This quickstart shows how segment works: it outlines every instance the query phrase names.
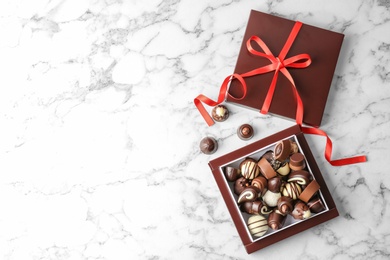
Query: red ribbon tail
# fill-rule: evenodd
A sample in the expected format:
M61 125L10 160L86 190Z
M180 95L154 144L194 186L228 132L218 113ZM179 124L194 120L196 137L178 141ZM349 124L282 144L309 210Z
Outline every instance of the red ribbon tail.
M325 157L326 159L331 165L336 166L340 166L358 163L364 162L368 161L365 155L346 158L341 159L331 160L332 148L332 142L328 136L325 132L317 128L313 128L303 127L301 125L301 129L303 133L308 134L320 135L326 137Z

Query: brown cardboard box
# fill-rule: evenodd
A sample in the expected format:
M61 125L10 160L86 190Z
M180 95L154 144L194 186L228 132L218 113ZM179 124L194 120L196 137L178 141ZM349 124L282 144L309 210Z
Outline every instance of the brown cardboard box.
M209 162L209 165L234 223L247 252L251 253L305 230L338 216L338 212L320 171L314 159L309 147L299 126L297 125L287 129L222 156ZM326 208L323 212L313 213L310 218L303 220L295 220L289 214L282 229L274 231L270 228L265 235L259 238L253 237L250 233L247 227L247 220L250 215L241 211L237 202L237 196L233 190L234 182L228 182L223 171L227 165L238 168L239 163L246 158L250 157L257 160L267 151L272 150L277 142L284 139L289 139L294 141L298 144L299 152L305 156L306 170L310 172L314 180L319 184L320 188L318 194Z
M305 24L303 24L296 38L286 56L286 58L305 53L310 55L311 59L311 64L306 68L297 69L295 68L287 68L295 82L296 88L302 100L304 108L304 115L303 122L309 125L316 127L320 126L338 57L344 36L343 34L338 33ZM237 61L234 73L241 74L260 67L270 64L269 60L265 58L255 56L248 52L246 45L247 40L252 36L258 36L263 40L275 57L278 56L286 41L296 21L294 21L252 10L249 19ZM272 80L274 73L270 72L268 73L244 78L248 87L246 97L242 100L236 100L228 95L226 100L256 110L261 109L267 92ZM269 111L270 113L295 120L296 102L290 81L281 73L279 74L275 91ZM232 80L229 90L229 94L239 98L243 95L242 90L237 80Z

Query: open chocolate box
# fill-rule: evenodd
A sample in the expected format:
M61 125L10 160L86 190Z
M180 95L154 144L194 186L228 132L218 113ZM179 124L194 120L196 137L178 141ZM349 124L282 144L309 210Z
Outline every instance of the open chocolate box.
M210 161L209 165L242 241L248 254L251 253L338 216L338 211L302 132L300 127L296 125ZM280 146L282 142L294 145L296 151L291 151L287 157L276 166L272 163L278 153L278 147L275 151L276 146ZM262 160L267 159L268 165L259 167L261 173L254 173L253 165L248 158L252 158L256 166ZM293 164L296 158L295 153L303 155L304 165L299 170ZM275 199L269 199L266 192L280 193L276 198L278 205L276 205ZM238 177L232 179L227 172L233 173L232 169L240 169ZM280 211L283 199L278 199L278 196L283 198L291 197L286 201L290 203ZM254 177L258 174L256 178L266 180L265 189L260 182L255 185ZM292 168L284 172L282 176L278 171L288 163ZM273 167L275 176L264 174L269 166ZM237 178L245 178L244 183L236 186ZM301 177L302 170L310 174L302 179L292 177ZM255 222L256 229L252 224L248 226L249 217ZM275 179L283 180L279 184L275 190ZM252 191L256 191L253 199ZM238 192L241 185L243 190ZM244 195L245 190L249 194Z

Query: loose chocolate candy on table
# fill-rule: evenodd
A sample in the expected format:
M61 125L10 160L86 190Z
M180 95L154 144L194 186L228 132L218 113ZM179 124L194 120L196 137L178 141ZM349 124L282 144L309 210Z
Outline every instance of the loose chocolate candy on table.
M260 191L261 195L264 195L267 189L267 180L262 176L258 176L252 180L251 185L255 187Z
M290 183L286 183L283 188L282 191L283 196L286 196L291 198L294 200L298 198L302 191L300 185L294 182L288 182Z
M274 150L274 158L279 161L281 162L285 160L289 157L291 149L291 144L290 140L283 140L279 142L278 142L275 147Z
M240 165L241 173L243 176L244 177L251 180L258 176L260 174L260 170L257 164L253 159L249 158L247 159L245 159Z
M240 195L243 190L250 185L250 181L247 179L243 177L241 177L235 181L234 188L234 192L236 195Z
M300 185L306 186L307 185L311 182L311 175L308 171L304 170L299 170L297 171L293 171L288 177L288 182L295 182L299 184Z
M277 207L280 213L284 215L291 213L293 209L293 200L289 197L283 196L279 198L277 203Z
M259 164L257 164L260 169L260 171L262 174L266 179L270 179L276 176L277 174L271 165L265 157L262 157L258 163Z
M259 200L255 200L257 201L250 202L246 202L242 204L241 203L240 209L245 212L249 214L261 214L265 215L270 213L271 211L266 204Z
M320 188L320 187L316 180L312 180L305 188L299 196L299 199L307 203L318 191Z
M225 167L224 172L226 179L231 182L235 181L241 176L240 169L235 168L230 166L226 166L228 167Z
M312 213L317 213L321 212L326 209L323 203L319 197L318 196L313 198L307 203L307 205Z
M277 230L283 227L284 223L286 219L286 215L283 214L277 210L275 210L271 212L268 217L268 225L271 229L276 230Z
M277 174L278 173L283 176L285 176L289 174L290 172L290 168L288 163L287 162L283 163L277 170Z
M218 149L218 145L217 141L214 138L210 137L205 137L201 140L200 145L200 149L202 153L207 154L212 154Z
M221 122L226 120L229 116L229 111L226 106L222 105L216 105L212 110L212 118L216 121Z
M237 135L238 135L240 139L244 140L248 140L253 137L254 133L253 127L251 125L247 124L242 124L237 130Z
M249 186L245 188L240 194L237 201L238 203L238 204L249 201L250 202L251 202L255 201L258 197L258 193L256 188Z
M264 235L268 230L268 226L266 218L261 215L254 215L248 218L248 228L251 234L256 237L260 237Z
M296 153L290 156L290 160L289 165L291 170L295 171L304 169L305 167L305 163L303 154L299 153Z
M309 218L311 215L311 213L308 206L303 202L301 201L297 201L294 207L294 209L291 214L292 214L293 218L302 220L305 219Z

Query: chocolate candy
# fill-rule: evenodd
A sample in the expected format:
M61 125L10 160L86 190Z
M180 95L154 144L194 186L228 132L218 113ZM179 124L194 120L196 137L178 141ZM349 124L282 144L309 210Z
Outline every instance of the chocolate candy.
M277 160L282 162L283 161L287 159L290 154L291 148L291 144L290 140L284 140L277 143L274 149L274 158Z
M295 171L304 169L305 167L305 163L303 154L300 153L296 153L290 156L290 161L289 163L290 169Z
M295 182L299 184L300 185L306 186L307 185L311 182L311 174L307 171L303 170L299 170L297 171L293 171L288 177L288 182Z
M231 182L235 181L241 176L240 169L237 169L233 167L227 166L226 168L225 166L224 172L226 179Z
M247 124L242 124L237 130L237 135L238 135L240 139L244 140L248 140L253 137L254 133L254 131L251 125Z
M218 148L218 144L216 140L214 138L210 137L206 137L202 139L200 143L200 149L202 153L207 154L213 154Z
M251 185L255 187L260 191L261 195L264 195L267 190L267 181L264 177L260 176L258 176L252 180Z
M264 235L267 232L268 228L267 220L261 215L254 215L248 218L248 228L251 234L256 237L260 237Z
M316 198L311 199L307 204L311 212L318 213L326 209L323 203L319 197L314 197Z
M246 179L250 179L251 180L258 176L260 174L260 170L256 163L253 159L249 158L247 159L245 159L243 163L240 164L241 173Z
M282 179L279 177L275 177L268 180L268 190L269 190L276 193L279 192L280 192L281 187L282 183Z
M317 180L314 180L309 183L309 184L302 192L299 197L299 199L305 202L308 202L317 192L320 188L319 184L315 181Z
M259 164L257 164L260 169L260 171L262 174L266 179L270 179L276 176L277 175L275 171L271 165L266 158L267 157L262 157L258 163Z
M270 207L274 207L277 206L277 203L280 197L281 197L281 193L279 192L273 192L269 190L267 190L263 197L263 201Z
M234 192L236 195L240 195L244 189L250 185L250 184L249 180L243 177L241 177L235 181L234 188Z
M299 150L298 146L296 142L291 141L290 147L291 147L290 153L291 155L298 152Z
M283 176L285 176L289 174L290 172L290 168L288 163L286 162L280 166L277 170L277 174L278 173Z
M240 194L238 198L238 204L245 202L251 202L255 201L258 197L258 194L257 189L249 186L250 187L246 187Z
M277 210L275 210L271 212L268 217L268 222L267 220L268 225L271 229L276 230L280 229L283 225L286 219L286 215L280 214L282 213Z
M283 196L279 198L277 203L277 207L280 213L284 215L291 213L293 209L293 200L289 197Z
M302 201L298 201L295 205L293 210L292 213L293 218L302 220L305 219L309 218L311 215L311 213L308 206L303 202Z
M270 213L271 211L266 204L259 200L258 200L251 202L247 202L243 203L240 207L241 210L249 214L261 214L265 215Z
M302 191L301 187L297 183L293 182L289 182L291 183L286 183L283 188L282 191L283 196L285 196L289 197L294 200L295 200L298 198Z
M212 118L216 121L221 122L226 120L229 116L229 111L226 106L222 105L216 105L212 110Z

